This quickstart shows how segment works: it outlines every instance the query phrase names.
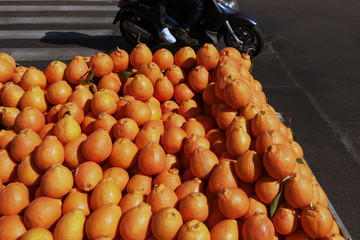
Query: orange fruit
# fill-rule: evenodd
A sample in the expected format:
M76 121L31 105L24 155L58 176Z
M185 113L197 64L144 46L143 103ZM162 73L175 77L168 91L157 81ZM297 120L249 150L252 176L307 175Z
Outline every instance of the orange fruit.
M154 97L155 97L160 101L166 101L170 100L173 96L174 92L174 87L170 80L165 76L160 76L157 82L155 83L154 88Z
M36 186L40 183L40 179L43 173L43 172L36 164L34 158L34 154L30 154L30 155L24 157L17 167L17 180L27 186Z
M97 77L102 77L111 73L113 69L113 61L111 57L108 54L99 52L92 56L88 64L91 69L94 73L94 76Z
M82 130L79 124L73 116L68 114L66 114L60 119L59 119L55 126L54 125L53 132L54 134L62 144L65 144L81 135Z
M193 175L201 179L208 179L213 171L219 163L217 156L210 150L202 147L198 147L191 155L190 160L190 168ZM208 161L203 161L203 159L205 159Z
M209 82L209 72L202 66L196 66L196 67L191 69L187 76L187 81L193 90L200 93L206 88Z
M309 204L309 203L312 199L314 194L314 189L312 185L311 180L302 174L294 173L293 175L294 177L289 178L284 186L284 197L286 202L291 206L295 208L302 208Z
M87 64L82 56L74 56L73 58L65 70L65 76L68 81L74 84L78 84L81 83L82 77L86 78L88 73L88 68L89 70L88 64Z
M22 183L18 182L14 182L7 184L5 187L0 190L0 215L14 215L21 214L24 209L28 206L30 201L28 188Z
M110 137L113 138L114 134L114 126L117 122L116 118L106 113L100 113L97 117L93 124L93 130L103 129L107 131L108 132Z
M272 216L272 220L275 230L280 234L285 235L289 235L293 233L297 230L300 225L300 215L298 211L287 204L285 203L284 203L279 206L278 207L273 217Z
M265 214L263 215L267 215L268 211L267 210L267 206L259 200L259 198L254 195L249 195L248 199L249 201L249 206L248 210L245 215L244 214L241 218L242 222L243 222L248 218L252 216L256 213L259 212Z
M63 201L62 208L62 214L64 215L69 212L73 210L82 210L82 212L84 216L88 216L89 215L91 211L90 204L90 195L86 192L81 190L77 187L73 187Z
M254 117L261 109L258 107L250 103L251 104L249 104L243 108L242 108L240 112L240 116L245 117L243 118L247 119L245 120L250 122Z
M45 117L44 115L39 109L30 107L25 107L27 108L22 109L16 117L14 123L14 127L17 132L21 131L23 129L29 128L38 133L44 128L45 124Z
M177 169L180 171L181 171L181 163L179 157L176 156L178 155L168 154L167 153L166 166L164 170Z
M160 133L155 127L149 126L145 127L143 126L137 135L134 142L138 148L140 150L144 148L147 144L152 143L159 143L160 139Z
M251 138L250 136L243 127L239 126L237 126L230 132L226 140L226 148L229 153L234 157L238 157L245 153L245 152L249 150L251 142Z
M181 128L186 121L185 117L179 114L174 112L170 112L170 113L164 122L164 129L166 130L171 127L174 126L179 127Z
M123 216L120 222L119 227L119 231L122 238L127 239L146 239L151 233L151 217L153 216L150 205L146 203L140 203L139 205L127 211Z
M110 167L103 172L103 180L110 178L112 178L114 181L118 186L121 192L124 190L129 180L129 175L127 171L122 168L118 167Z
M87 134L81 133L77 138L73 139L65 144L64 147L64 160L63 164L70 169L74 169L81 163L85 161L85 159L82 154L81 147L81 143L87 138Z
M75 209L77 210L72 210L63 215L58 221L55 226L54 231L54 238L57 239L61 240L70 239L79 240L83 239L85 222L86 219L83 213L80 209Z
M61 207L62 203L60 199L55 199L43 196L33 199L25 210L24 213L24 223L28 229L37 227L41 227L46 229L50 229L62 215Z
M240 155L236 161L235 168L236 175L243 181L250 183L257 181L260 178L264 171L262 160L257 154L254 150L247 150L247 151Z
M161 108L164 116L165 113L171 112L173 112L177 113L179 106L175 101L171 100L168 100L166 101L161 104Z
M164 170L155 176L153 183L155 185L153 186L162 184L174 191L182 183L181 181L181 177L179 173L179 170L175 168L171 168L173 169L168 169Z
M114 67L113 68L113 72L117 72L116 73L124 71L128 69L129 65L129 54L125 51L121 49L116 49L109 54L113 62Z
M15 67L8 61L5 59L1 57L0 58L0 82L3 83L7 82L7 81L11 80L14 74Z
M44 73L48 82L51 84L57 81L66 80L65 73L67 66L64 62L60 61L52 61L52 62L48 64L46 68Z
M187 159L190 159L191 156L194 151L199 147L204 147L202 148L210 149L210 142L204 137L198 135L190 134L185 138L184 147L184 153Z
M202 123L196 120L196 118L188 118L186 122L182 125L182 129L187 133L185 134L189 135L191 134L203 137L205 137L206 132L204 127Z
M103 88L96 92L93 96L91 100L91 108L93 112L95 115L99 115L101 113L107 113L111 115L114 114L117 108L116 97L115 98L114 94L118 95L115 92L109 89L105 89Z
M39 135L42 140L44 140L47 135L53 135L53 128L54 128L56 124L52 122L45 124L44 128L39 132Z
M196 54L194 50L190 47L188 46L186 46L181 48L175 53L174 58L175 64L185 70L189 70L194 67L194 66L196 62Z
M284 145L280 144L273 144L268 147L265 151L263 157L263 164L268 174L274 178L280 179L280 180L292 174L296 164L296 157L292 149L289 148Z
M153 215L151 219L151 231L155 238L158 239L167 239L171 240L172 239L176 239L178 232L180 228L183 224L183 219L180 213L176 208L168 207L160 210Z
M48 230L47 229L38 227L39 228L34 228L27 230L25 234L24 234L18 239L21 240L53 240L53 236L51 232Z
M62 164L64 161L64 148L62 144L57 138L56 136L49 135L45 137L45 138L39 145L36 149L34 155L34 159L36 164L41 170L45 170L49 169L52 165L57 164Z
M78 188L84 191L90 191L102 180L103 176L103 172L101 167L98 163L90 161L85 161L78 166L75 171L74 178L76 184Z
M328 208L327 208L321 204L317 203L314 204L310 203L304 207L301 213L301 225L305 233L309 235L310 237L315 238L321 238L327 236L331 231L333 223L333 218L331 213Z
M134 140L140 130L137 124L134 119L128 118L121 118L114 124L114 128L113 133L114 131L114 137L117 139L122 138L126 138L132 141Z
M210 232L206 225L203 223L197 220L192 220L183 224L180 229L178 235L178 240L182 240L201 239L210 239Z
M62 106L62 104L59 104L52 106L46 114L45 118L46 118L47 123L56 123L59 119L58 115L59 111Z
M25 90L20 87L21 86L15 84L12 82L6 82L1 89L1 101L3 106L8 107L19 107L19 103L21 98L25 92Z
M221 102L219 105L218 111L216 112L214 117L219 128L223 130L224 131L226 131L227 128L238 114L238 111L225 103ZM245 128L244 131L246 132Z
M160 48L162 49L158 49L153 55L153 57L152 61L158 65L161 71L168 69L168 68L174 64L174 57L172 53L168 50L164 48Z
M136 145L128 139L126 138L118 138L112 145L112 149L109 158L109 162L113 165L111 166L120 167L126 169L130 168L136 164L137 163L138 155L138 149Z
M232 79L229 81L227 81L223 91L224 97L225 102L230 106L236 109L241 109L245 107L250 103L252 95L250 87L249 87L245 81L238 79Z
M275 230L273 225L271 221L265 214L261 213L255 213L255 214L247 219L243 224L242 232L242 236L244 240L256 239L269 240L273 240L275 235Z
M1 116L0 114L1 121L0 121L3 127L7 128L5 129L10 129L14 128L15 120L17 116L20 112L21 111L17 108L13 107L3 107L1 111Z
M125 117L133 119L137 124L138 126L142 126L143 125L151 119L151 110L147 105L147 104L139 100L132 100L127 103L125 107Z
M176 85L174 89L174 98L177 103L180 104L184 101L190 99L194 98L195 94L194 89L193 91L188 83L180 83Z
M164 170L164 169L166 165L166 154L164 150L160 144L156 142L152 142L152 143L147 144L144 148L140 150L138 158L138 165L140 170L144 173L148 175L154 175L159 173Z
M262 157L264 153L271 145L276 144L281 144L285 145L285 140L280 130L271 130L260 133L260 134L256 139L255 148L258 155Z
M247 212L249 208L249 203L248 198L245 192L241 189L236 187L231 187L233 188L224 188L219 192L218 197L219 198L218 205L219 209L223 215L227 217L228 218L239 218L245 215Z
M68 99L69 102L72 102L78 104L79 106L83 108L85 114L89 112L91 109L91 100L93 96L92 92L89 89L89 88L83 85L77 85L74 89L74 90L70 95Z
M102 89L103 88L112 90L118 94L121 89L122 84L119 75L113 72L109 73L109 74L102 76L98 83L98 89Z
M47 98L46 98L44 90L41 89L40 86L32 86L24 93L19 102L21 110L27 107L34 107L38 108L41 112L45 113L48 109L49 105Z
M46 95L49 102L55 105L58 104L63 104L67 102L69 97L73 91L70 85L64 80L59 80L49 85L49 86L47 89L47 95Z
M169 153L174 154L179 152L184 149L183 148L184 140L186 136L186 135L185 131L181 129L182 128L176 126L172 126L166 130L165 131L161 138L161 143L166 153Z
M204 67L208 70L215 69L219 61L219 53L215 46L209 43L205 43L197 52L196 57L196 63L199 65Z
M161 74L161 70L159 66L154 62L148 62L139 66L137 73L136 71L137 76L138 74L142 74L146 76L151 82L153 84L155 84L159 78Z
M9 151L14 159L15 160L19 162L23 159L22 158L32 153L36 148L42 142L38 134L31 129L24 129L17 133L14 137L10 144L9 149Z
M210 209L207 197L202 193L198 192L192 192L194 193L190 193L183 198L181 200L179 204L179 210L184 221L185 222L192 220L197 220L201 222L205 222L209 214Z
M203 89L202 94L202 99L204 103L211 106L215 101L216 98L215 93L215 82L211 82Z
M256 195L262 202L266 204L270 204L274 198L275 198L278 193L280 189L280 184L278 179L273 178L270 176L266 174L262 176L256 181L255 186L255 191Z
M47 80L45 74L40 70L34 67L31 67L27 68L22 77L20 82L20 86L26 91L27 90L31 87L34 86L38 86L42 89L46 89L45 88L47 84Z
M146 195L147 196L150 192L152 188L152 177L151 177L140 172L135 174L131 177L130 178L126 187L126 191L127 193L131 192L135 190L142 190L144 195Z
M108 132L103 129L98 129L91 133L82 143L81 147L82 153L85 159L99 163L101 163L107 159L110 155L112 150L112 140Z
M8 150L0 148L0 163L1 167L0 176L1 183L6 183L10 182L16 177L17 173L17 163L13 158Z
M222 189L224 188L228 188L237 187L238 185L239 180L236 175L235 170L235 162L230 160L224 160L219 163L214 170L211 175L208 182L208 186L211 193L215 194L217 196Z
M194 192L200 192L204 193L204 181L201 180L201 179L194 177L196 178L193 178L184 182L176 188L175 192L178 197L179 201L180 201L187 195Z
M67 168L64 166L60 164L55 164L48 168L41 178L40 186L42 194L43 194L48 197L55 198L60 198L64 196L69 193L69 191L73 188L74 182L73 175L71 171Z
M151 206L151 211L154 213L165 207L177 207L178 203L178 198L176 194L173 190L166 186L162 184L158 185L155 185L150 192L147 197L146 202L148 204Z
M25 234L27 230L25 224L24 226L23 217L18 215L7 215L9 216L4 216L0 217L0 239L19 239L21 236Z
M141 203L145 201L145 197L143 189L135 189L130 192L126 193L122 198L119 203L119 205L123 214L127 213L126 212L132 208L137 206Z
M136 100L145 101L149 100L152 95L153 97L154 92L154 88L153 84L150 79L143 74L137 74L130 83L129 88L129 94L135 98Z
M202 110L198 102L193 99L186 99L179 105L178 114L182 115L185 119L194 118L202 114Z
M241 233L242 227L242 223L234 219L227 219L225 220L220 221L211 229L210 233L211 239L220 239L224 237L224 236L229 240L241 239L242 238Z
M129 57L130 63L133 67L137 69L143 64L149 62L151 62L153 57L152 53L148 46L145 45L147 44L142 43L138 43L131 51L131 52Z
M93 240L99 237L103 236L107 236L111 238L111 239L115 238L118 234L118 227L119 223L122 213L120 207L116 205L112 204L108 204L101 207L92 212L88 217L85 223L85 230L86 236L89 240Z
M113 204L118 205L122 197L121 190L112 178L106 178L108 179L104 179L98 183L92 191L91 193L90 200L90 205L93 210L95 210L98 208L108 204Z
M28 67L20 66L20 65L15 68L12 78L11 79L11 80L13 83L18 84L20 83L22 75L24 74L27 68Z
M182 68L177 65L171 65L170 67L166 69L165 74L165 75L174 86L174 87L177 85L181 83L184 83L186 79L186 74L185 72Z
M268 110L263 110L259 112L258 112L251 121L251 130L254 136L257 137L263 132L270 130L280 130L280 121L277 115Z

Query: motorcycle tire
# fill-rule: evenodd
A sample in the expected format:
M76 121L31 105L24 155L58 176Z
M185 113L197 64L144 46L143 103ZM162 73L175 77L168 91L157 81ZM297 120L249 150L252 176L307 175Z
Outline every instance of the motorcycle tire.
M233 47L237 49L242 53L248 53L253 57L257 56L262 50L263 49L265 40L264 35L261 30L257 25L251 26L253 27L235 26L233 23L231 26L234 32L238 39L239 39L244 43L239 46L235 40L230 32L226 30L223 35L224 41L227 47Z
M150 24L144 19L134 13L134 12L129 11L125 13L120 17L119 26L119 28L122 36L130 45L135 46L140 42L145 44L149 47L153 47L157 44L157 40L156 42L152 34L155 30L152 24ZM127 23L129 24L133 24L133 26L141 28L147 31L150 35L149 37L140 36L135 33L135 32L126 27Z

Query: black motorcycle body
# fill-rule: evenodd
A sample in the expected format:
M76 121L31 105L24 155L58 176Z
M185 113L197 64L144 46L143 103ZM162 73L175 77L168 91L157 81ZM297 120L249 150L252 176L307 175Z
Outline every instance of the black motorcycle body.
M201 46L204 43L211 43L215 45L223 38L226 46L236 48L242 53L250 53L253 57L257 55L262 51L264 44L264 36L255 18L249 14L239 11L239 6L238 1L228 0L211 0L206 2L204 9L198 22L192 25L189 33L191 37L197 39L200 44L194 48ZM119 7L120 9L116 15L113 24L119 23L120 31L125 40L132 45L136 45L139 41L151 46L161 43L162 41L158 36L158 30L157 23L158 16L156 10L151 6L135 0L119 0ZM179 19L183 18L181 11L176 9L166 8L166 15L167 23L171 32L176 38L176 32L179 27ZM176 44L182 44L178 40Z

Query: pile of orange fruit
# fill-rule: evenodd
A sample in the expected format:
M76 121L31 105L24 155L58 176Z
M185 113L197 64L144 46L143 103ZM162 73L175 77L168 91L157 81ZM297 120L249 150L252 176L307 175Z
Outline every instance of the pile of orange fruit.
M269 105L261 84L251 75L252 61L250 57L229 46L219 51L211 44L205 44L196 51L190 47L184 47L173 53L163 48L153 52L144 44L140 43L129 52L118 48L108 53L98 53L92 56L74 56L71 62L52 61L44 72L34 67L21 66L8 54L0 52L0 123L0 239L39 239L74 240L115 239L134 240L147 239L170 240L242 239L246 240L301 239L344 239L329 209L327 196L319 185L303 157L303 150L295 140L290 128L282 122L273 107Z

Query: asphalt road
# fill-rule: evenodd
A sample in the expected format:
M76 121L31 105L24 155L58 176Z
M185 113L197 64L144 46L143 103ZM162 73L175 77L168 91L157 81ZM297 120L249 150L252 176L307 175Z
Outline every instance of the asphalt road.
M320 184L327 194L338 215L353 239L360 239L360 130L359 91L360 61L359 53L360 39L360 2L355 0L343 1L284 1L247 0L239 2L244 10L257 18L266 38L266 45L262 54L255 58L253 76L262 83L266 95L270 104L287 119L291 118L291 125L304 151L306 159ZM17 0L9 1L0 0L0 52L13 52L14 59L26 66L35 66L43 70L53 60L61 60L68 62L73 55L91 55L100 51L106 51L117 46L127 50L132 49L119 35L118 26L112 26L111 22L116 10L116 2L87 0L88 1L21 1ZM217 46L221 50L222 43Z

